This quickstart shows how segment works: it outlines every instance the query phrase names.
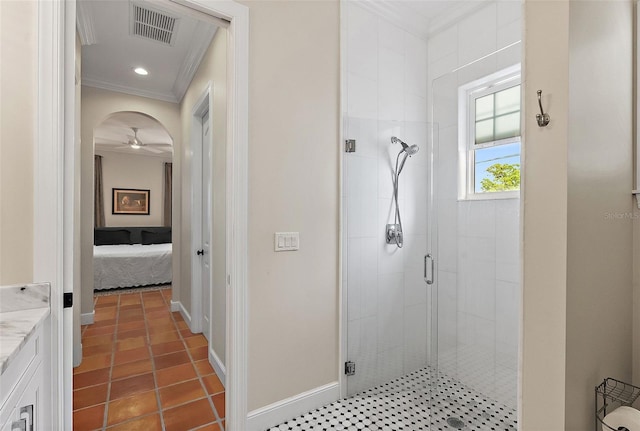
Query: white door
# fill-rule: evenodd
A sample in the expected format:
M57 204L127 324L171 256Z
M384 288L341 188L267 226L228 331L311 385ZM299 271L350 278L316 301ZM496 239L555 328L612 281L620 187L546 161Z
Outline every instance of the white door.
M201 215L202 228L201 232L202 238L201 270L202 272L202 314L203 318L202 327L204 336L209 340L210 329L211 299L211 255L210 251L211 223L211 195L212 188L211 183L212 147L210 140L210 118L208 110L202 117L202 201L202 217Z

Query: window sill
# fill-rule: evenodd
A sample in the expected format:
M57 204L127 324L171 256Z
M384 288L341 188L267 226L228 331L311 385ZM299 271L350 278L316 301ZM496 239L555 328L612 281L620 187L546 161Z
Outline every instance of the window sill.
M516 199L520 199L520 191L514 191L510 192L491 192L479 194L471 194L464 197L458 199L458 201L476 201L495 200Z

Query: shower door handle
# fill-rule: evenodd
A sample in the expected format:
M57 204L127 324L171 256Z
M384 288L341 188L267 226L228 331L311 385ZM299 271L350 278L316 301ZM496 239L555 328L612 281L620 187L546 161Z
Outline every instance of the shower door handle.
M433 256L430 254L428 254L424 256L424 272L423 276L425 281L428 285L432 285L434 282L434 268L435 270ZM429 277L428 272L428 267L427 262L429 259L430 263L431 274Z

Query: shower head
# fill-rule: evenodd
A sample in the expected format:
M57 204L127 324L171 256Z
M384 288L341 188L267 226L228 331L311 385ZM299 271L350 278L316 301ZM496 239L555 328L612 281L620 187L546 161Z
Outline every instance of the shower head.
M404 148L403 146L404 151L410 156L415 155L419 150L419 148L416 144L412 145L407 148Z
M419 147L415 144L410 146L398 138L394 136L390 139L392 144L399 143L402 145L402 151L406 152L409 156L415 155L419 150Z

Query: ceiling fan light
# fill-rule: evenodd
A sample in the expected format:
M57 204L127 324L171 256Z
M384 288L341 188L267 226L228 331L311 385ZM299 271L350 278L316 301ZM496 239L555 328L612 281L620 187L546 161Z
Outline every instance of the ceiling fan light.
M135 73L139 75L145 76L148 75L148 71L142 67L136 67L134 70Z
M139 146L137 142L133 142L131 145L131 148L136 149L137 149L141 148L140 144Z

